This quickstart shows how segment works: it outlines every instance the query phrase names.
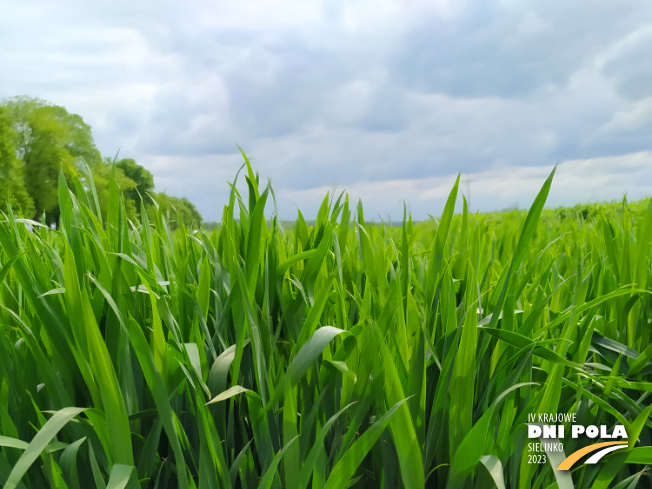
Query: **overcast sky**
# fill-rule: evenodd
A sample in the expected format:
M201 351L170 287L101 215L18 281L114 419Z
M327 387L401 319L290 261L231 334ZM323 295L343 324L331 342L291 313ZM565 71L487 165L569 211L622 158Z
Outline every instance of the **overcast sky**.
M1 1L0 23L0 98L21 95L41 97L81 115L92 127L97 146L104 155L130 156L154 173L156 189L193 200L206 220L218 220L228 196L228 184L242 162L236 143L247 152L263 180L272 180L283 218L295 218L297 206L308 216L314 215L326 192L336 187L364 200L366 217L400 219L404 199L416 220L439 214L456 175L462 172L473 210L492 210L515 206L528 208L553 165L559 165L549 200L551 206L652 195L652 2L638 0L514 1L294 1L182 2L140 1L80 2Z

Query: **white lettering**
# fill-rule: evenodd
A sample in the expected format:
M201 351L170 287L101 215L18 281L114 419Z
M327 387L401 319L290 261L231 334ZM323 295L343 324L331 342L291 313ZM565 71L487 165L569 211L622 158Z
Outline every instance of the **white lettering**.
M543 438L556 438L556 428L558 428L554 425L544 425L543 428L543 435L542 433Z
M540 426L532 424L528 424L528 438L537 438L541 436L542 431Z
M615 438L627 438L628 436L624 426L622 425L616 425L613 432L612 437Z

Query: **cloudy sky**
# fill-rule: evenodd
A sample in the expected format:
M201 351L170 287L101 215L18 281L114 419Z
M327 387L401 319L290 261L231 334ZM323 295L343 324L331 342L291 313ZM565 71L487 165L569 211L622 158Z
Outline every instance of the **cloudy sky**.
M133 157L154 174L157 189L192 200L207 220L218 219L227 197L228 184L242 162L235 144L242 146L263 178L272 180L283 217L294 218L297 208L312 216L328 190L344 189L364 202L367 216L400 218L404 199L416 219L439 214L456 175L461 172L473 211L529 206L548 173L558 163L558 171L548 204L554 205L652 195L652 3L639 0L516 1L470 0L389 1L375 0L191 2L133 1L96 2L4 1L0 18L0 98L23 94L44 98L82 116L92 127L97 145L103 154Z

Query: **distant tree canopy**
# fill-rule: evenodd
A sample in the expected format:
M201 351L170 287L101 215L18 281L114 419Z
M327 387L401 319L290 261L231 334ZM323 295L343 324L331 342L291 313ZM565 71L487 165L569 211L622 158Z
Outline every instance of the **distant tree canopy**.
M175 229L182 224L186 227L199 227L202 223L202 217L193 204L185 198L179 198L170 196L162 192L155 195L155 199L160 209L162 210L172 229Z
M124 191L135 200L139 200L139 196L143 197L154 190L154 184L153 175L143 167L139 165L132 159L122 159L116 163L117 168L119 168L127 178L134 182L135 186Z
M146 209L154 205L152 198L175 220L174 225L197 226L203 222L201 216L189 201L164 194L155 194L153 175L133 159L122 159L118 161L102 157L93 140L91 129L79 115L70 113L63 107L50 104L40 99L24 97L15 97L0 104L0 211L7 212L8 208L23 215L49 224L58 222L59 216L57 189L60 170L69 182L71 174L76 174L83 181L87 173L83 167L85 162L93 177L104 216L107 208L112 169L125 198L127 216L132 220L140 219L141 200Z
M6 213L8 204L25 215L33 215L35 209L33 200L25 187L24 164L16 155L15 144L17 136L13 128L11 116L7 108L0 106L0 210Z

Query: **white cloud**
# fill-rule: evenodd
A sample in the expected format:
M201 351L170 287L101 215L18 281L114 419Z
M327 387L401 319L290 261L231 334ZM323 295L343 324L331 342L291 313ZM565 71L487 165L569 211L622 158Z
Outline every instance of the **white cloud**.
M652 5L638 0L596 0L590 7L574 2L414 0L291 2L244 1L215 3L203 0L184 4L159 1L95 3L76 1L52 3L43 1L13 2L0 16L0 65L4 67L0 98L24 94L42 97L82 115L92 125L98 146L104 154L132 157L154 172L157 188L194 201L207 219L217 219L240 160L235 143L241 143L264 178L270 177L284 202L282 211L294 215L290 199L315 211L326 188L343 186L363 197L369 214L401 215L404 198L419 218L437 212L458 172L472 175L472 204L486 210L530 203L553 163L561 161L550 203L560 203L645 194L645 168L632 166L652 150L652 88L649 84L652 66L646 54L652 46Z
M612 119L602 127L602 132L607 133L614 132L622 134L648 126L652 123L652 97L632 102L628 108L614 113Z
M627 194L630 200L652 196L652 151L618 156L566 161L558 164L546 207L568 206L583 202L617 200ZM324 186L302 190L277 190L281 208L286 209L295 205L302 209L317 210L327 192L336 194L345 189L354 204L360 198L365 208L365 215L374 220L402 217L403 201L416 219L426 219L428 214L439 216L456 179L456 174L439 177L418 179L401 179L381 181L360 181L341 189ZM514 207L528 209L554 166L533 166L509 167L461 175L459 191L469 199L470 210L484 212Z

